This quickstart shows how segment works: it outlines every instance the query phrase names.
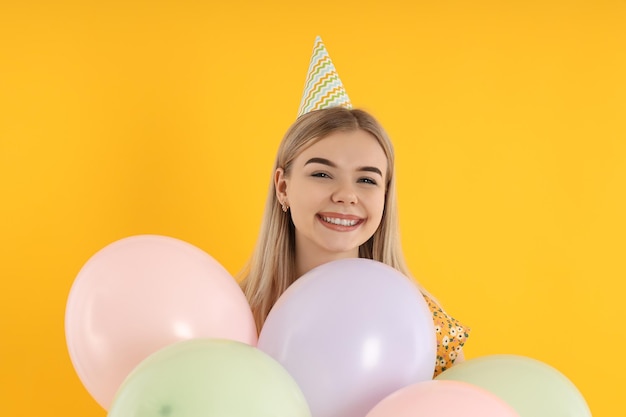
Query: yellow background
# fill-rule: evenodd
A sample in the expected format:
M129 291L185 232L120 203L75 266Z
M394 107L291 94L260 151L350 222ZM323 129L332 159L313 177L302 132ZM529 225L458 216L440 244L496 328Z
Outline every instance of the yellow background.
M465 351L468 358L497 353L525 354L556 367L572 380L586 398L595 417L610 416L622 408L625 334L624 323L626 204L626 4L623 0L469 1L269 1L160 1L146 2L3 2L0 8L0 246L1 402L3 415L103 417L105 413L83 388L70 362L65 343L63 323L67 295L79 269L97 250L122 237L145 233L169 235L203 248L235 275L249 254L257 233L274 155L281 136L295 117L315 36L321 34L355 106L374 112L390 133L397 149L402 236L411 269L453 315L474 328Z

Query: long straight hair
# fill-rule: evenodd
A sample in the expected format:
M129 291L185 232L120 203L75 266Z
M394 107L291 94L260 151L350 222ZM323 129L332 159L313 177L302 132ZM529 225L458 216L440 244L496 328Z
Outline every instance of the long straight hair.
M377 140L384 152L387 160L385 203L383 214L380 225L371 237L359 247L359 257L371 259L385 263L410 277L402 251L399 230L394 172L394 153L391 141L382 127L373 116L362 110L336 107L310 112L299 117L286 133L279 147L273 173L280 167L288 174L294 159L303 151L320 140L337 131L347 132L360 129L370 134ZM259 331L274 304L285 290L297 279L295 263L295 229L290 217L290 212L285 213L281 210L272 176L259 235L253 254L240 274L242 288L249 302ZM428 294L421 286L422 293Z

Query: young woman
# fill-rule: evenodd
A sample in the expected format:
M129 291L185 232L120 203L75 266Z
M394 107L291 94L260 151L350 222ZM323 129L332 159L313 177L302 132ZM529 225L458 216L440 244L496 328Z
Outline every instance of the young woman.
M336 259L361 257L383 262L410 277L400 246L394 173L394 154L392 144L381 126L370 114L362 110L334 107L303 113L288 130L279 147L258 242L251 258L243 272L241 284L252 309L259 331L271 308L281 295L296 279L315 267ZM444 312L426 290L419 287L433 313L438 343L435 375L450 367L461 355L469 330Z

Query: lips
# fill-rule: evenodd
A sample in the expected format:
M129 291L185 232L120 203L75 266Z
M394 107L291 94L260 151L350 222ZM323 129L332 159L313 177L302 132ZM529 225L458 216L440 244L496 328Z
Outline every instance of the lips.
M348 231L354 229L364 222L364 219L357 216L334 213L320 213L317 217L323 225L334 230L343 231Z

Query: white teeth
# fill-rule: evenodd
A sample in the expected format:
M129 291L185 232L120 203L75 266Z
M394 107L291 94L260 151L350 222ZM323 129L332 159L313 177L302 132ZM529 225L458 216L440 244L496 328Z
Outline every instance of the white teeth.
M334 224L344 226L353 226L357 224L359 220L354 220L342 219L327 217L322 217L324 221Z

